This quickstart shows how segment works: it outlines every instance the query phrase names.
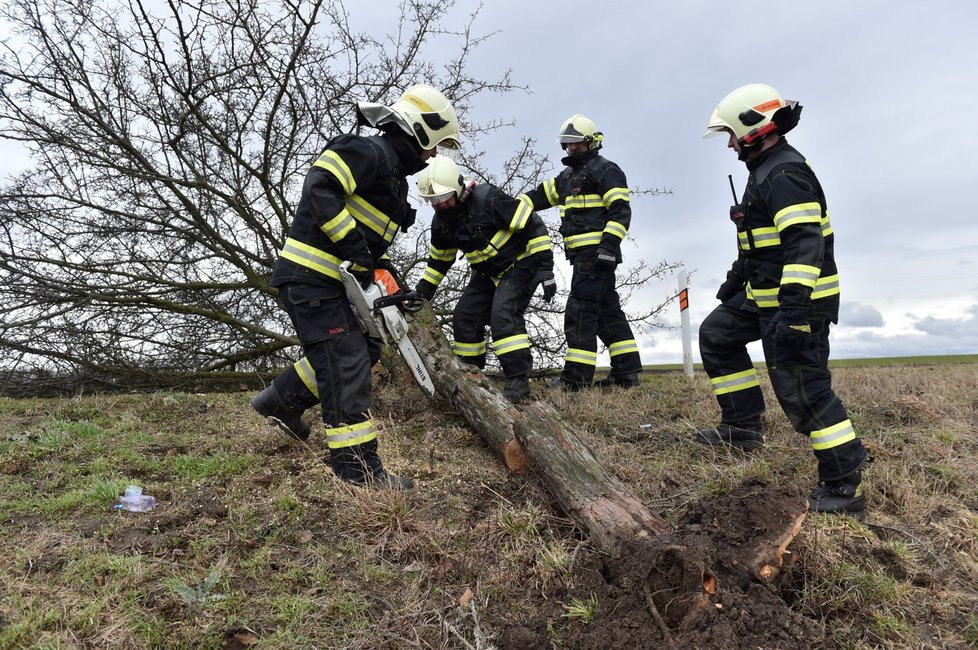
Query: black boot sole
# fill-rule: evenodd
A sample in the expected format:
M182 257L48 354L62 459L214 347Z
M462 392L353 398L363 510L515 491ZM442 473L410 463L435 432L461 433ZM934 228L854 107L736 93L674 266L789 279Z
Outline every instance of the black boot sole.
M708 433L698 432L692 439L698 443L713 446L733 447L749 452L762 448L765 442L756 440L742 441L727 441L720 438L714 434L712 438Z

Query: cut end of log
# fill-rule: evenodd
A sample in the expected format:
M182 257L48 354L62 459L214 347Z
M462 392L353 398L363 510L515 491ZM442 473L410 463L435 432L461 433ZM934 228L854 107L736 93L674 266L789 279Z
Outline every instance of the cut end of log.
M516 474L524 474L529 470L530 466L528 459L524 453L520 444L516 438L512 438L506 445L504 449L504 456L507 467Z

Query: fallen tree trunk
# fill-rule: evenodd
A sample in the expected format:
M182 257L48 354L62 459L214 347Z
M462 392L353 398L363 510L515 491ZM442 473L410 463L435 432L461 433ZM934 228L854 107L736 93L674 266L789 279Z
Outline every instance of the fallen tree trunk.
M620 555L624 545L633 540L665 535L669 530L669 524L649 510L613 475L597 460L571 424L562 418L550 404L535 402L519 408L512 405L483 373L459 362L439 330L431 324L430 311L426 309L410 328L410 337L424 358L439 394L450 402L494 451L516 472L533 471L550 491L562 510L586 530L597 548L614 556Z
M593 546L614 560L606 566L617 584L625 585L648 605L649 613L669 646L673 640L671 630L693 634L694 624L699 624L707 610L715 616L722 606L719 582L726 579L729 585L743 582L734 573L747 570L755 581L769 582L778 574L787 545L797 535L807 510L807 501L781 497L783 504L771 521L762 526L755 520L750 544L715 548L708 538L713 527L699 523L685 531L672 531L667 522L644 506L617 477L606 470L577 433L576 428L547 403L541 400L519 407L514 407L482 372L458 361L427 307L415 316L408 334L423 358L438 391L515 473L532 472L553 496L558 507L588 533ZM718 514L702 518L712 523L722 518L720 513L737 511L744 498L735 494L733 508L721 503L713 504ZM774 500L761 497L757 503L764 507ZM741 532L743 520L728 527ZM750 606L751 598L745 598L740 607Z

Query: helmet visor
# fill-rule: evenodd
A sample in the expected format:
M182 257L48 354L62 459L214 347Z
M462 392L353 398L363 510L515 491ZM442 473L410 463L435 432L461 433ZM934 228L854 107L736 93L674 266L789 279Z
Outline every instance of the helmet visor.
M587 141L587 136L581 135L565 134L561 134L558 138L558 143L562 144L568 144L572 143L585 142Z
M457 194L453 189L448 191L430 195L421 195L421 200L430 205L436 205L442 203Z

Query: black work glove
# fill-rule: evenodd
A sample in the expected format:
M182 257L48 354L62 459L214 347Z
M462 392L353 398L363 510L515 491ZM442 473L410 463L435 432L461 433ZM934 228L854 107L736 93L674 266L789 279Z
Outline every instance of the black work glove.
M546 268L537 271L533 282L542 286L543 290L543 298L545 302L550 303L555 295L557 290L554 273L552 269Z
M595 262L595 268L600 271L606 271L613 270L617 267L618 263L617 251L602 245L598 247Z
M415 291L419 297L427 301L431 301L435 293L436 289L435 285L425 280L423 280L418 282Z
M716 298L722 301L726 301L736 295L744 287L746 279L746 270L742 259L738 259L733 262L730 270L727 272L726 279L720 286L716 295Z
M786 343L805 341L805 335L811 334L811 327L807 319L809 311L808 307L800 307L782 306L771 319L765 332L765 337L771 337Z
M349 268L351 274L356 278L362 289L366 290L374 280L374 265L372 261L364 260L353 262Z

